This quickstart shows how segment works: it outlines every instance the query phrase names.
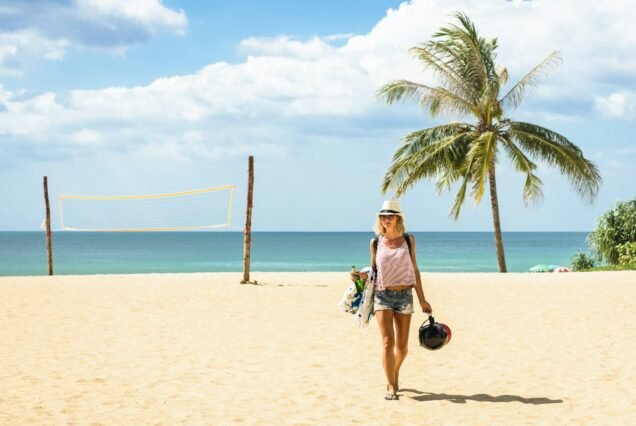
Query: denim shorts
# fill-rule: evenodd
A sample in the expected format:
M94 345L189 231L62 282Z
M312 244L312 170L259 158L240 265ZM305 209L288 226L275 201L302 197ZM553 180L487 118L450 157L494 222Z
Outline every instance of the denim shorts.
M401 290L392 290L388 289L381 291L376 291L374 297L374 311L388 310L392 310L395 312L403 314L410 314L414 313L412 288L409 288Z

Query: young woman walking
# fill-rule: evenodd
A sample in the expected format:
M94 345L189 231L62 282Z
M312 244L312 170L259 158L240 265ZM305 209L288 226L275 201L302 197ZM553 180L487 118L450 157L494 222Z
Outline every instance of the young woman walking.
M431 305L427 301L424 294L416 258L416 244L414 236L405 234L404 216L397 201L385 201L378 215L375 227L377 238L370 241L371 266L376 270L374 305L374 310L382 338L382 363L387 381L386 400L398 400L399 376L400 368L408 352L408 344L411 316L414 312L412 290L415 289L421 309L426 313L432 313ZM367 279L366 273L352 273L353 281L359 276L363 279ZM411 239L408 243L405 238Z

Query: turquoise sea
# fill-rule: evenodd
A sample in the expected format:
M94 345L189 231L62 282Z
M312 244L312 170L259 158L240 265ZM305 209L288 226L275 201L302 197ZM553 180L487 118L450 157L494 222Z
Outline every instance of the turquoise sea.
M69 232L55 232L53 236L54 274L98 274L184 272L237 272L242 270L243 246L243 234L238 232L96 233ZM359 268L369 264L368 246L373 234L366 232L254 232L252 236L251 271L348 271L354 263ZM422 271L449 272L482 272L497 271L493 234L488 232L413 232L417 239L417 251L418 263ZM585 232L508 232L503 235L508 269L512 272L524 272L536 264L568 265L571 258L578 250L588 252ZM29 275L47 275L45 236L44 232L0 232L0 276Z

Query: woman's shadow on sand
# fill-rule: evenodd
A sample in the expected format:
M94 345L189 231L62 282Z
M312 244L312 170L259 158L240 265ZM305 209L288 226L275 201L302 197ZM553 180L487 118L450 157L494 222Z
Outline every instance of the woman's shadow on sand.
M559 399L556 400L543 397L531 398L526 398L515 395L502 395L494 396L487 394L461 395L438 393L422 392L415 389L400 389L401 392L411 393L415 393L417 396L404 395L421 402L445 400L455 403L467 403L467 401L488 402L498 403L501 402L520 402L526 404L540 405L545 404L552 404L563 403L563 400Z

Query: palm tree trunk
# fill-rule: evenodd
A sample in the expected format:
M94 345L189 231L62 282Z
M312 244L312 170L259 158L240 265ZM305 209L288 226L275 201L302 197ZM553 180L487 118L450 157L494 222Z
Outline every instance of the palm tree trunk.
M499 272L507 272L504 249L500 223L499 210L496 186L495 169L495 162L493 158L490 163L489 172L489 178L491 201L496 249Z

